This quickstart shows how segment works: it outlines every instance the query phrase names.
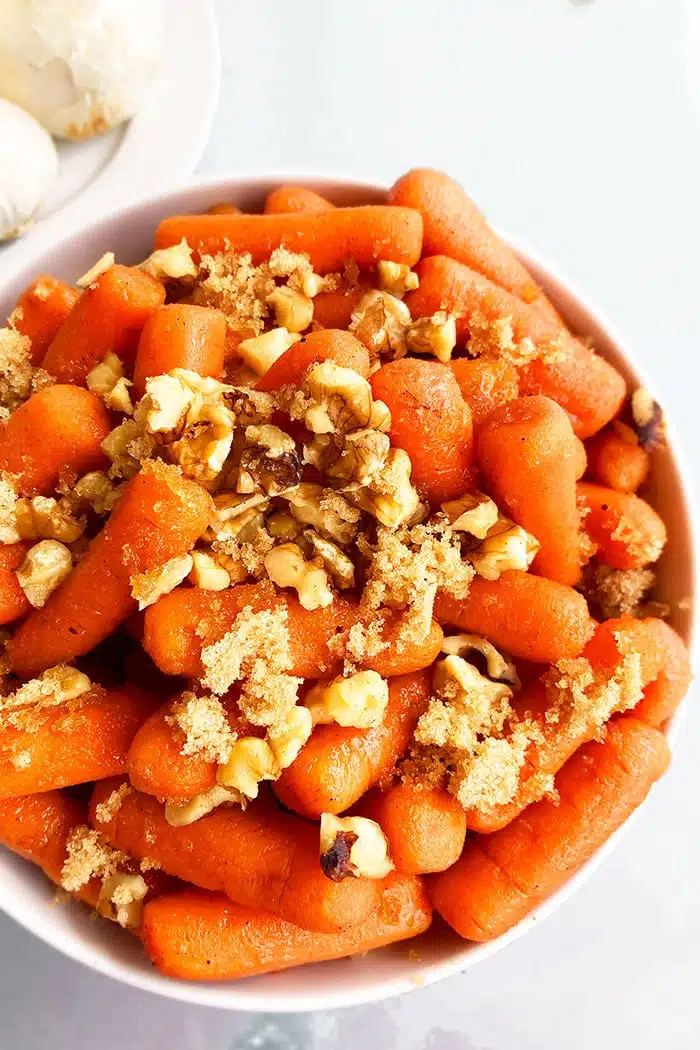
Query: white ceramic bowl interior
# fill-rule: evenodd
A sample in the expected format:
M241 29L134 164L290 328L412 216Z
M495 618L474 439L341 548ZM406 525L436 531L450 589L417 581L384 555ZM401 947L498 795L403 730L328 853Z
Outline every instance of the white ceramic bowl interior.
M74 903L56 906L53 888L38 870L5 850L0 850L0 907L24 927L75 960L133 986L183 1001L229 1009L278 1012L333 1008L379 1000L467 969L497 952L557 910L593 872L617 843L619 831L564 887L506 935L484 946L465 942L439 921L419 939L358 958L314 965L237 982L204 984L170 980L158 974L143 956L137 941L110 923L93 921L84 907ZM78 231L0 283L0 318L5 319L20 292L38 272L47 272L74 281L107 250L115 251L118 262L135 263L149 255L157 221L170 214L203 211L216 201L233 200L245 211L259 211L269 190L283 182L301 182L340 204L380 202L387 191L376 184L337 177L286 173L275 176L256 176L207 181L130 206ZM660 562L658 596L672 607L671 623L690 641L692 612L687 603L679 610L678 601L692 597L694 589L693 546L690 503L683 484L678 449L671 430L670 446L656 452L648 498L662 513L669 530L668 552ZM619 339L571 287L530 255L520 251L521 256L574 332L590 339L595 349L623 373L632 386L650 386ZM677 715L670 732L671 740L679 726ZM411 951L417 947L420 962Z

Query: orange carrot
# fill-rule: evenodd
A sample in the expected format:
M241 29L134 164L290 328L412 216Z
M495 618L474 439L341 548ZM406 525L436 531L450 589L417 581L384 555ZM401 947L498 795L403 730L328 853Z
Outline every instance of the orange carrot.
M369 375L369 355L367 350L359 340L349 332L333 329L329 329L311 333L292 345L257 382L256 389L264 391L273 391L287 385L299 385L308 369L313 365L330 359L341 367L353 369L365 378Z
M78 291L64 282L49 275L40 275L23 291L9 319L14 328L29 339L31 344L31 362L35 365L39 364L58 331L67 318L79 297Z
M400 633L405 626L405 619L398 613L393 613L383 609L380 615L384 621L382 632L383 641L387 642L387 647L379 651L376 655L364 659L362 664L386 678L409 674L430 666L439 655L443 639L443 632L439 625L433 620L425 638L421 641L399 638Z
M165 291L161 283L143 271L115 264L100 276L94 284L84 292L51 343L41 366L60 382L84 384L88 374L110 351L116 353L128 367L132 366L141 329L150 315L165 301Z
M569 414L577 437L586 438L598 431L618 413L627 392L624 381L614 369L571 335L543 311L528 305L462 264L443 256L433 256L422 260L416 269L420 282L418 289L408 294L405 300L414 318L428 316L443 308L456 314L458 344L468 340L472 351L498 358L503 356L504 343L525 350L532 344L545 357L519 367L520 395L543 394L558 402Z
M362 798L356 808L356 813L378 822L388 840L392 858L399 871L415 874L423 874L445 870L458 860L464 845L466 830L465 811L457 800L443 788L424 788L400 782L385 790L374 789Z
M466 599L459 601L440 591L435 602L434 616L439 623L484 636L513 656L537 663L553 663L560 659L579 655L592 633L593 626L585 599L571 587L517 570L504 571L496 582L475 576Z
M210 497L201 486L184 478L176 468L155 461L147 463L131 482L101 533L92 541L86 554L63 583L52 594L43 608L35 609L20 626L7 646L12 668L19 676L28 677L56 663L68 662L92 649L135 610L137 604L131 595L131 577L161 566L174 557L188 552L205 529L212 513Z
M132 742L128 756L128 771L131 784L140 791L172 801L184 801L209 790L216 785L217 763L207 761L200 753L183 754L184 734L168 721L173 715L174 702L170 701L161 706L141 725ZM250 725L240 714L235 696L224 696L222 702L230 728L241 736L264 735L264 729Z
M399 179L389 191L388 203L417 209L423 217L424 227L423 255L444 255L463 263L528 304L535 304L556 318L555 311L515 253L491 228L483 215L459 184L444 173L431 169L413 169Z
M406 450L412 461L412 479L422 497L434 505L457 498L470 487L470 469L472 462L472 423L470 409L462 397L456 379L448 367L435 361L406 358L383 365L371 378L373 397L388 404L392 419L389 434L393 445Z
M32 608L20 586L15 570L20 567L28 550L33 545L29 542L25 541L13 544L0 546L0 625L8 624L26 615Z
M334 206L322 196L314 191L301 186L287 184L279 186L268 194L264 207L264 214L311 213L321 213L333 210Z
M578 499L584 510L583 527L597 547L596 556L598 560L616 569L642 568L659 559L667 538L666 528L662 520L648 503L636 496L587 482L579 482L577 486Z
M366 791L389 773L408 746L417 722L427 703L430 691L428 678L423 671L391 679L389 685L389 701L383 722L379 727L363 730L342 727L335 724L317 726L294 763L283 771L281 778L274 783L275 793L284 805L307 818L316 819L324 812L341 813L355 803Z
M392 874L383 884L377 908L361 925L340 933L310 932L261 910L253 910L234 903L221 895L191 889L165 895L149 903L144 910L142 937L146 952L158 969L168 976L188 980L231 980L282 970L293 966L350 956L415 936L425 931L431 923L432 911L420 879L406 875Z
M576 480L580 480L586 472L587 468L587 456L586 447L579 437L575 437L575 472Z
M563 884L599 848L645 798L652 785L664 773L670 757L665 738L659 732L630 717L614 720L603 743L591 742L577 752L556 776L559 803L544 800L534 804L505 828L492 835L469 840L460 860L446 872L429 877L429 892L440 915L462 936L470 940L487 941L503 934Z
M97 686L76 700L36 711L33 707L13 709L0 717L0 798L61 788L123 773L127 766L127 753L137 730L157 705L159 699L132 685L106 691Z
M48 387L36 393L17 409L0 427L0 470L15 475L15 487L21 495L49 494L55 489L62 468L80 475L105 465L106 457L101 449L101 443L110 431L112 425L106 408L96 395L82 388L62 384Z
M198 258L202 254L215 254L224 250L250 253L255 265L268 259L273 250L281 246L293 252L308 254L313 267L318 273L325 274L342 269L346 261L352 260L361 268L370 268L383 259L413 266L420 258L422 242L422 219L415 210L378 205L333 209L323 213L301 213L286 215L197 215L172 216L162 221L156 232L156 249L177 245L184 237Z
M87 806L67 792L49 791L45 793L18 798L0 800L0 843L15 853L39 866L53 883L59 883L66 856L66 846L69 835L76 826L87 823Z
M516 368L507 361L487 358L459 358L449 363L463 396L471 411L474 427L478 427L491 410L518 397L518 373Z
M133 791L126 796L114 818L97 826L112 844L136 857L147 856L157 861L165 871L205 889L223 892L236 902L251 908L260 908L305 928L333 932L361 923L377 905L381 884L366 879L350 878L337 883L325 877L320 866L318 829L279 809L269 796L261 796L244 811L238 807L221 808L189 825L174 828L165 821L164 807L153 797ZM91 804L92 819L97 805L106 799L119 782L102 780L95 787Z
M360 277L357 283L349 284L343 283L336 289L332 291L322 291L314 299L314 322L326 329L347 329L351 323L352 315L369 289L370 285L368 281Z
M635 493L645 480L650 469L650 453L641 446L633 429L615 420L611 425L592 437L586 444L588 474L591 480L607 487L626 493Z
M207 377L220 378L223 370L227 333L226 317L221 311L206 307L174 303L158 308L145 323L139 340L134 370L134 389L138 398L144 394L146 381L149 377L164 374L176 368L188 369Z
M544 397L526 397L495 408L479 428L475 448L476 459L484 474L488 490L502 509L539 541L540 547L531 566L533 571L550 579L573 586L578 582L581 572L579 556L579 517L576 492L577 447L569 417L554 401Z

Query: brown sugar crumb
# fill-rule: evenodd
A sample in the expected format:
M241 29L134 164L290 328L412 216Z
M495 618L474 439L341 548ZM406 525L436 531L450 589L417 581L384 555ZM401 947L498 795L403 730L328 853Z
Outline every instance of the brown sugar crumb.
M537 359L550 363L560 362L566 358L568 352L565 343L564 332L552 340L536 343L529 337L516 339L512 317L508 316L491 320L477 314L470 323L469 353L474 356L491 356L510 363L516 367L520 367Z
M366 534L358 537L358 548L368 563L365 588L362 598L363 607L375 610L383 606L406 611L397 641L398 647L423 640L430 629L434 599L439 588L459 599L466 597L474 572L470 565L462 559L459 537L445 523L434 521L423 524L392 530L378 526L374 542Z
M263 332L269 312L266 297L274 291L275 283L268 269L253 266L250 254L237 255L229 253L220 253L214 256L203 255L200 264L202 275L194 288L191 297L194 304L217 308L225 314L231 331L244 337L257 336Z
M157 860L145 856L140 860L139 868L142 873L145 873L152 870L161 870L161 866Z
M663 550L664 542L659 540L645 541L637 529L632 526L623 514L611 535L612 539L623 544L636 559L645 564L656 562L660 557Z
M655 579L655 573L649 568L616 570L604 565L591 565L584 573L581 589L595 615L602 620L628 615L637 616L642 609L647 595L653 586Z
M174 706L173 713L166 718L167 723L181 731L185 738L181 751L182 755L195 755L209 762L223 764L228 760L236 735L229 726L225 711L220 700L211 696L198 696L190 692L185 692Z
M19 771L27 769L31 766L32 758L31 753L27 750L22 750L12 755L11 762L15 769Z
M8 725L34 732L43 722L46 711L54 706L76 700L89 691L96 689L84 673L65 665L58 665L42 673L38 678L28 681L7 695L0 698L0 725Z
M131 793L132 789L130 785L125 782L112 792L105 801L99 804L95 810L95 818L98 823L108 823L112 821L118 812L125 798Z
M11 476L3 472L0 476L0 544L12 544L18 542L19 536L16 525L16 513L15 508L17 496Z
M105 879L116 873L120 866L128 863L127 855L111 846L100 833L84 825L79 825L71 831L67 844L67 856L61 872L60 884L63 889L69 892L75 892L79 890L94 877Z
M389 644L383 637L384 620L380 617L365 622L359 621L349 629L345 645L345 656L350 660L359 664L371 659L387 648Z
M0 406L10 412L14 410L31 395L33 369L31 362L31 341L12 327L0 328Z

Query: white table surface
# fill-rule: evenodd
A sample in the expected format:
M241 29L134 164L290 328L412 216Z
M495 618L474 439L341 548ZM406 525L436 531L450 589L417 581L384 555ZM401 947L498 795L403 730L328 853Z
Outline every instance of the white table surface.
M442 167L461 179L495 222L563 270L609 315L646 365L691 454L699 452L697 404L700 375L700 208L700 15L697 0L378 0L247 3L218 0L224 72L219 118L199 170L206 174L283 169L330 169L387 179L418 163ZM32 939L7 919L0 919L0 1049L7 1050L242 1050L254 1047L271 1050L552 1050L696 1050L700 1043L700 711L696 689L671 769L611 859L560 912L508 950L467 974L387 1004L329 1014L276 1018L214 1012L147 996L95 976Z

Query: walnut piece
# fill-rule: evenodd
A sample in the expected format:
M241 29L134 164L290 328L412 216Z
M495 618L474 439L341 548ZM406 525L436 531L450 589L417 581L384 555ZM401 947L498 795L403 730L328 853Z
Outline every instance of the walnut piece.
M52 593L67 577L72 571L73 565L71 553L65 545L55 540L46 539L39 542L29 549L21 565L16 571L17 579L27 599L34 608L42 608Z
M104 879L95 908L99 914L127 929L137 930L141 924L144 899L148 891L148 886L142 875L119 872Z
M311 610L327 607L333 602L334 596L328 585L329 577L324 568L311 561L307 561L300 546L295 543L286 543L275 547L265 556L264 563L269 578L280 587L292 587L297 591L300 603L304 609Z
M488 580L498 580L502 572L509 570L527 571L541 545L535 537L505 517L499 515L499 520L489 531L477 549L469 553L469 559L477 574Z
M187 277L196 277L199 271L192 258L192 251L184 237L178 244L167 248L154 251L145 261L140 264L139 268L150 275L159 280L171 279L178 280Z
M163 565L144 573L132 576L130 580L131 592L132 597L138 601L138 606L140 611L155 603L161 597L169 593L185 579L193 569L193 557L189 554L173 557Z
M310 326L313 316L314 308L312 298L289 286L278 287L266 297L266 301L273 309L277 326L292 333L300 333Z
M379 289L397 298L402 298L404 294L419 287L419 276L406 265L390 261L379 261L377 265L377 272Z
M248 799L255 799L258 795L260 782L268 780L275 780L280 776L281 768L269 743L265 740L255 737L245 737L237 739L232 746L228 761L217 769L217 782L223 786L237 791Z
M485 539L489 532L498 521L499 513L497 506L491 498L481 493L468 493L458 499L441 504L442 511L446 514L451 528L456 531L464 531L479 539Z
M188 826L210 813L223 804L243 805L245 800L239 792L218 784L207 791L195 796L185 804L166 802L164 813L167 823L174 827Z
M441 650L443 654L464 657L471 651L477 651L485 658L488 676L493 680L506 682L519 689L519 681L515 665L511 659L500 653L493 643L478 635L463 633L443 638Z
M86 383L89 390L99 396L110 410L120 412L127 415L133 415L134 408L129 391L132 385L131 381L126 378L121 360L115 353L111 352L87 374Z
M430 317L420 318L411 324L406 332L405 338L408 349L415 353L433 355L439 362L448 363L451 359L457 340L455 317L445 311L438 311Z
M371 290L363 296L352 315L349 329L367 348L372 360L383 357L397 359L405 356L407 349L405 334L408 327L411 323L411 316L407 306L397 297L380 290Z
M364 670L346 677L338 677L329 683L323 682L313 687L305 698L305 703L311 714L313 724L326 724L334 722L342 726L364 729L377 727L383 723L389 697L388 684L376 671Z
M20 539L54 539L66 544L75 542L84 532L85 524L75 518L52 497L36 496L30 499L26 498L18 499L15 505L15 521L18 534Z
M306 706L297 704L288 711L285 717L270 728L267 733L267 741L280 769L284 769L292 764L311 735L313 725L311 713Z
M272 366L300 337L284 327L279 327L253 338L243 340L239 343L238 351L245 364L260 376L265 374Z
M372 879L383 879L395 868L390 856L389 844L379 824L365 817L347 817L341 818L329 813L323 813L320 822L320 844L321 866L325 876L334 881L341 881L348 877L362 877Z
M307 428L316 434L342 434L360 427L368 427L378 430L388 430L392 422L388 407L381 402L374 402L369 382L352 369L340 367L330 359L312 368L306 378L305 385L314 403L307 409L304 422Z
M201 589L215 591L221 591L227 589L231 584L231 578L227 570L210 553L200 550L191 551L192 567L188 578L193 585Z

